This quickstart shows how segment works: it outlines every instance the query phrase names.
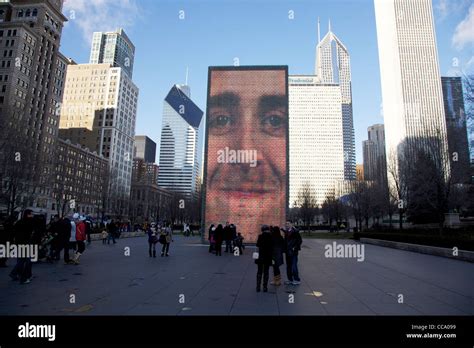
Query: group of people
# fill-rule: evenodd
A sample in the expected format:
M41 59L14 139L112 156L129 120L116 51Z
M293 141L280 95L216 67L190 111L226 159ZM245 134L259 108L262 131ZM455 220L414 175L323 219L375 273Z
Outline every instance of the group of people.
M152 223L147 229L149 249L149 257L153 257L156 258L156 245L158 242L162 244L161 257L165 256L168 257L169 255L169 250L171 242L173 242L173 237L172 228L170 223L163 223L163 225L159 224Z
M56 214L48 226L36 219L32 210L28 209L24 211L21 219L12 225L12 235L11 242L18 245L34 245L38 246L39 253L38 257L40 260L44 256L48 261L53 262L59 260L61 251L64 250L64 262L68 265L79 265L79 261L85 250L87 238L90 233L91 226L90 221L86 221L86 218L76 213L70 219L66 217L60 218ZM19 280L21 284L27 284L31 282L32 278L32 262L31 257L19 257L16 264L10 274L10 276L14 281ZM70 255L70 249L74 253L72 259Z
M277 226L269 226L265 225L261 227L261 233L258 237L257 242L258 253L255 253L254 258L257 265L257 284L256 291L260 293L263 279L263 293L268 291L269 270L272 266L274 276L273 281L269 284L277 286L281 286L281 276L280 267L284 262L283 254L285 254L287 275L288 280L284 282L287 285L299 285L301 281L299 276L298 265L298 256L302 243L302 239L298 230L288 221L284 229Z
M210 225L208 239L210 244L209 249L209 253L215 253L216 256L222 256L222 244L225 242L226 247L225 252L230 252L232 253L238 250L238 255L243 255L244 246L243 241L244 239L240 232L239 234L235 225L228 222L226 222L226 225L218 224L217 227L213 224Z

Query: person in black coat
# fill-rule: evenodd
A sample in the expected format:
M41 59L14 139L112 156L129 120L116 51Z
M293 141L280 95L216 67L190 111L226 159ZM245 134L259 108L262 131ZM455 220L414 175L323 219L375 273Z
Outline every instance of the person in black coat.
M273 266L274 278L270 285L281 286L281 277L280 266L284 263L283 259L283 255L285 248L285 242L283 237L278 226L271 227L271 231L273 243L273 251L272 249Z
M223 224L219 224L216 229L215 232L215 240L216 256L222 256L222 250L221 252L222 245L224 238L224 229L222 225Z
M209 234L208 238L209 242L209 253L212 253L215 246L215 227L212 223L209 229Z
M17 217L15 214L11 214L13 215L8 216L5 221L3 221L0 225L0 244L6 245L7 242L11 242L13 240L14 226ZM0 258L0 267L7 267L7 258Z
M33 211L28 209L24 211L23 218L14 225L14 243L18 245L23 245L34 244L38 237L35 234L35 228L36 222L33 218ZM32 274L32 265L31 258L27 257L18 257L16 265L12 271L11 270L10 277L14 280L20 280L20 284L26 284L31 282Z
M224 228L224 233L223 231L224 237L224 239L226 243L226 247L225 252L232 252L232 230L230 225L229 222L226 222L226 226Z
M262 276L263 274L263 292L268 292L269 269L272 264L273 254L273 242L269 226L264 225L261 229L262 232L259 236L257 240L257 247L259 251L259 255L256 261L258 267L257 274L257 284L256 291L259 292L261 291Z
M302 242L302 238L298 230L289 222L287 222L286 227L283 231L285 232L285 249L286 255L287 273L288 281L285 281L285 284L290 285L299 285L301 282L299 275L298 266L298 255L301 248Z

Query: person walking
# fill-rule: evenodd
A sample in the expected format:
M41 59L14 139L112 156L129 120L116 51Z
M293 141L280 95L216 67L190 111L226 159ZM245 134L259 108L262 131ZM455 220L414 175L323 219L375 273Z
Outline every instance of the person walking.
M156 227L153 226L148 229L148 235L149 253L149 257L153 257L156 258L156 245L158 241L158 235L157 237Z
M104 244L105 245L107 241L108 233L106 229L104 228L101 233L102 240L102 244Z
M216 228L215 227L212 223L209 229L209 234L208 238L209 242L209 253L212 253L215 248L215 232Z
M257 239L258 257L255 261L258 267L257 270L257 284L256 291L259 292L261 291L262 277L263 274L263 292L268 292L269 269L272 264L273 241L269 226L265 225L261 229L261 233Z
M91 243L92 225L91 219L86 217L85 224L85 230L87 238L87 244L90 245Z
M271 230L273 245L272 253L273 263L273 272L274 276L273 281L269 284L276 286L281 286L281 276L280 267L283 263L283 256L285 241L281 234L279 226L272 226Z
M56 256L59 261L60 257L60 253L64 248L64 261L67 265L70 262L69 253L70 244L69 246L71 235L71 220L66 217L62 217L59 221L58 226L58 243L59 245Z
M14 225L14 234L13 238L16 245L30 245L34 243L35 237L35 225L33 219L33 210L28 209L23 212L23 218ZM10 277L14 280L19 280L21 284L27 284L31 282L32 276L32 262L30 257L26 257L26 255L22 255L25 257L18 257L17 262L10 274Z
M6 218L0 226L0 244L6 245L8 241L10 243L13 239L14 230L14 226L17 216L18 215L12 214ZM8 267L7 264L7 259L5 256L4 258L0 258L0 267Z
M226 253L231 252L232 252L232 230L229 222L226 222L226 227L225 225L223 235L226 245L225 253L226 251Z
M76 224L76 237L77 249L73 261L75 265L80 265L79 260L82 254L84 253L85 249L85 242L87 238L86 229L86 221L85 223L86 218L83 216L81 216Z
M300 249L301 251L302 240L301 236L298 230L289 222L287 222L286 227L283 231L285 232L285 246L287 269L287 276L288 280L284 282L287 285L299 285L301 282L299 275L298 266L298 256Z
M115 220L111 220L107 225L108 235L108 240L107 244L111 244L110 243L111 238L113 240L113 244L116 244L115 238L116 230L116 225L114 221Z
M172 241L172 233L171 224L168 224L167 226L163 228L160 237L160 242L163 246L162 247L161 257L165 256L168 257L169 255L169 250L170 244Z
M222 224L219 224L216 229L215 232L215 242L216 256L222 256L222 245L224 237L224 230Z
M69 256L69 251L72 249L75 255L77 249L76 230L76 224L79 220L79 216L80 217L78 213L74 213L70 222L70 235L67 252L67 258L65 253L65 255L64 262L69 265L73 265L75 264L74 259L71 260Z

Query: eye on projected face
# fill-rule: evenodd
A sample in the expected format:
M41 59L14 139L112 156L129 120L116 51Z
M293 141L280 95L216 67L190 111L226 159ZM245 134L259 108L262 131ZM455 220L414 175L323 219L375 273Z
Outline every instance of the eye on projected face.
M286 71L282 69L270 70L235 70L211 70L210 90L207 119L208 124L206 216L206 223L217 223L228 220L238 226L247 240L254 240L258 234L261 224L281 224L285 218L287 155L287 139L288 111L286 88Z

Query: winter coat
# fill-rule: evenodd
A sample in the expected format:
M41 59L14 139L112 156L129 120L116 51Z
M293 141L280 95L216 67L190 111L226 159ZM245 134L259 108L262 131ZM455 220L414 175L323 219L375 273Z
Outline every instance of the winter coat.
M272 256L274 261L274 265L278 267L282 265L284 263L283 258L283 254L285 246L285 242L283 237L280 235L276 236L272 234L273 245Z
M271 234L268 232L263 232L263 233L259 235L257 242L257 246L259 250L259 255L258 259L255 263L267 265L272 265L273 244L273 240Z
M68 218L64 218L59 221L59 233L58 237L61 242L62 243L70 242L69 241L71 237L71 222Z
M35 230L34 227L34 222L32 218L25 218L17 222L14 226L14 240L16 244L32 244L34 239L33 235Z
M76 225L76 241L84 241L87 239L86 230L86 225L84 221L79 221Z
M215 231L215 240L216 244L222 244L222 243L224 239L224 230L221 226L221 228L217 227Z
M225 241L229 241L232 240L232 231L230 225L229 226L225 226L223 230L223 238Z
M298 255L298 252L301 250L302 240L301 236L298 230L294 228L291 229L285 233L286 251L287 255L289 256Z

